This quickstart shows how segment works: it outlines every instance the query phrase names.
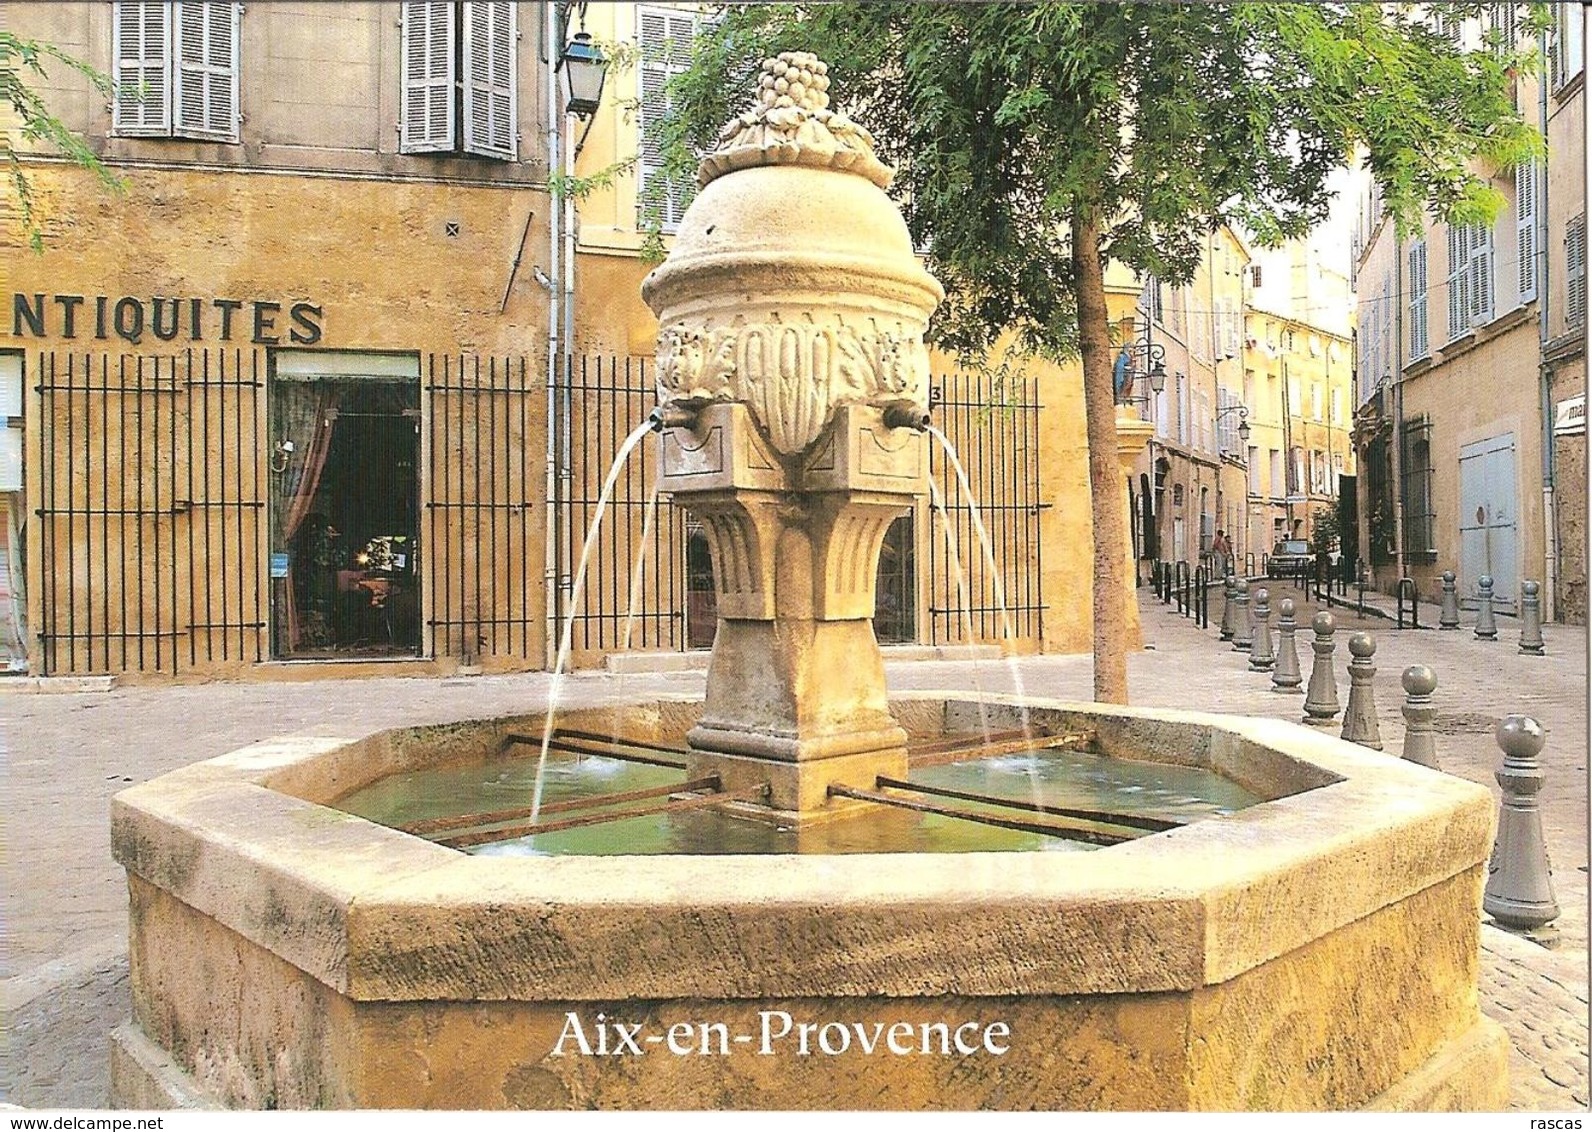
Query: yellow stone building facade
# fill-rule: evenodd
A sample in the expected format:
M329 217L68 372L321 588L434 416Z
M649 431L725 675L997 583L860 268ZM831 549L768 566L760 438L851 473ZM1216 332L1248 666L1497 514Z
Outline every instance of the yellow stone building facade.
M1211 550L1218 530L1224 533L1240 565L1249 548L1245 541L1244 453L1236 432L1242 417L1237 394L1242 353L1242 326L1250 248L1225 226L1208 237L1204 255L1188 285L1173 287L1152 277L1144 281L1135 323L1120 326L1119 336L1123 342L1148 343L1165 370L1164 389L1158 393L1141 377L1130 396L1137 414L1155 427L1149 448L1137 465L1132 485L1136 550L1140 560L1186 563L1190 571L1212 563Z
M9 13L10 31L60 47L122 83L114 104L60 65L38 86L47 102L125 181L118 194L48 152L26 157L43 224L44 253L26 251L14 214L5 223L9 308L0 355L8 385L24 390L18 542L26 546L26 647L31 672L160 678L250 673L298 677L329 669L298 660L383 661L382 672L541 666L545 660L547 300L532 267L547 262L544 27L537 4L376 6L279 3L191 5L108 3L27 6ZM478 61L452 85L442 76L469 37Z
M11 653L37 675L110 675L132 679L509 670L550 666L562 615L574 610L573 662L588 665L617 650L682 650L706 645L714 625L710 575L685 517L653 501L650 444L622 476L584 588L573 575L610 456L652 405L653 318L641 303L636 169L575 200L549 193L550 171L590 175L631 156L670 53L656 49L691 18L684 6L590 5L584 26L602 43L646 42L631 69L612 68L601 110L588 122L554 109L565 6L534 3L313 4L279 0L182 8L147 0L21 7L9 19L16 35L55 44L123 83L112 103L62 67L38 85L49 106L126 181L117 194L49 151L23 155L43 220L44 254L32 254L12 216L3 235L12 268L0 369L9 415L8 584L18 596ZM967 496L943 463L948 525L923 504L885 554L880 637L930 646L1002 639L996 578L1014 612L1017 650L1086 651L1090 640L1090 527L1081 381L1076 366L979 377L937 356L938 421L958 447L995 544L995 569L981 555ZM1117 269L1109 279L1115 319L1131 318L1139 283ZM950 560L953 540L965 570L964 594Z
M1360 499L1361 534L1376 583L1388 590L1410 577L1424 597L1436 598L1444 571L1455 572L1463 605L1474 604L1481 576L1493 578L1496 608L1516 613L1524 581L1540 582L1545 617L1585 621L1585 331L1586 327L1584 13L1578 5L1553 5L1554 25L1538 42L1547 63L1542 74L1517 79L1516 107L1545 134L1547 160L1508 170L1482 170L1506 203L1492 226L1427 224L1417 238L1399 239L1374 192L1364 202L1357 244L1359 383L1355 438L1365 473ZM1484 26L1472 19L1461 33L1476 40Z

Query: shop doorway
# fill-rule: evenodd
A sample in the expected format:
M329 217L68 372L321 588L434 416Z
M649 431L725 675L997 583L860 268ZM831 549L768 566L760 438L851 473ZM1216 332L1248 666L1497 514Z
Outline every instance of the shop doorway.
M418 495L420 456L419 380L407 377L282 372L280 365L271 389L270 410L272 654L279 659L348 659L416 656L421 652Z

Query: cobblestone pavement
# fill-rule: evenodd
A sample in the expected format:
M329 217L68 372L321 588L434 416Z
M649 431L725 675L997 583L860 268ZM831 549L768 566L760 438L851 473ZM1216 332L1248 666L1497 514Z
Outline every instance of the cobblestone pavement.
M108 799L125 786L272 735L317 734L532 711L546 700L548 677L529 674L438 679L384 679L127 688L70 694L0 693L0 736L6 737L7 817L0 831L6 905L0 1000L7 1022L0 1057L0 1100L32 1107L90 1107L108 1104L107 1033L128 1015L125 878L109 856ZM1564 909L1552 951L1487 925L1482 931L1483 1010L1503 1024L1512 1038L1511 1108L1533 1111L1585 1110L1588 1101L1587 908L1587 638L1585 630L1547 626L1548 658L1517 655L1514 622L1502 617L1499 643L1479 643L1469 632L1395 631L1386 621L1339 612L1339 626L1371 630L1379 641L1377 688L1380 726L1390 756L1403 743L1398 675L1409 662L1430 663L1438 673L1439 755L1445 770L1491 787L1499 754L1490 734L1495 721L1510 710L1534 713L1549 730L1543 810L1557 896ZM1129 658L1134 703L1296 717L1301 698L1272 694L1266 676L1248 671L1245 658L1144 594L1147 649ZM1090 661L1080 656L973 663L931 662L889 665L891 687L998 690L1019 679L1031 695L1090 699ZM590 703L612 696L701 692L701 673L629 675L581 674L568 681L566 703ZM1339 699L1346 697L1346 632L1339 632ZM1315 609L1301 603L1301 625Z

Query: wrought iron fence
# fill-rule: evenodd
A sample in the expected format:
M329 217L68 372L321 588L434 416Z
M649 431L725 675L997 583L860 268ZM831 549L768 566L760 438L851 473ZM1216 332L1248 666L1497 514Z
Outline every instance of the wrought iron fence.
M26 473L34 532L29 541L40 562L30 582L38 587L35 628L44 675L145 671L165 673L262 659L267 649L260 561L264 535L262 366L258 350L212 349L161 357L40 351L30 376L35 397Z
M966 471L973 497L963 491L953 468L937 444L931 446L931 474L936 479L950 524L948 533L937 511L933 513L927 542L928 644L1000 641L1003 634L996 589L999 578L1015 637L1020 641L1042 637L1044 604L1039 514L1045 508L1040 491L1039 403L1036 378L947 373L934 382L932 417L958 453ZM972 516L975 502L990 539L993 567L984 553ZM958 592L952 546L960 559L966 597Z
M214 671L271 658L268 357L262 350L216 347L160 356L45 350L26 358L30 392L26 468L35 636L42 674ZM559 462L555 519L558 614L567 612L577 561L614 453L656 402L650 359L594 357L572 359L549 423L542 370L526 358L426 353L420 373L426 450L420 485L419 574L424 591L422 656L495 657L508 666L539 667L545 654L545 431L551 423ZM930 465L946 504L949 527L925 507L915 514L887 585L895 606L892 633L936 644L1001 638L995 578L1000 577L1017 638L1038 638L1042 622L1037 389L1033 381L953 374L937 380L935 419L960 454L992 544L993 571L976 535L970 499L937 447ZM619 473L575 612L572 643L579 662L619 648L681 650L710 643L715 614L704 541L687 516L656 496L655 440L648 438ZM949 557L952 540L960 554L964 598Z
M542 665L544 633L545 380L525 356L433 355L427 355L424 375L429 456L422 506L426 652L433 657L454 656L469 663L493 656L535 667Z

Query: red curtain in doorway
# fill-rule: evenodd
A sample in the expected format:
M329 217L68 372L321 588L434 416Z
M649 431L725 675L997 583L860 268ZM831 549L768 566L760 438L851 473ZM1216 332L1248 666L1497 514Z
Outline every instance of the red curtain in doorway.
M288 456L280 498L287 502L278 519L277 546L290 553L294 539L311 510L329 452L337 415L336 390L331 384L316 382L283 398L281 409L281 438L294 442L294 452L278 454ZM288 643L291 650L298 647L301 636L291 557L284 584Z

